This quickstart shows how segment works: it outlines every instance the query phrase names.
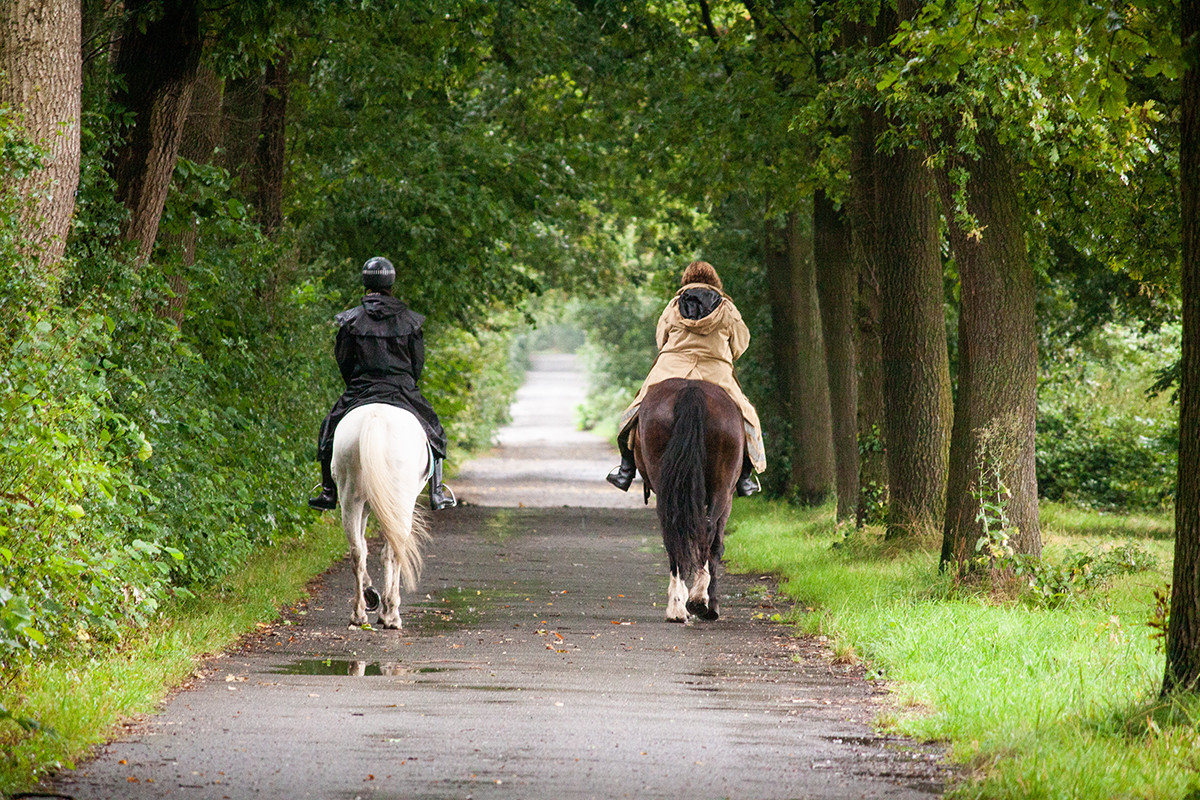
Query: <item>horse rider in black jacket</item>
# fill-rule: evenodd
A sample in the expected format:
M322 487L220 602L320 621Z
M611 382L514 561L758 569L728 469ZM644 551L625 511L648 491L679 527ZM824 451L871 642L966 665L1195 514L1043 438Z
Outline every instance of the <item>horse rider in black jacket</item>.
M432 406L417 386L426 359L422 331L423 316L411 310L390 292L396 276L394 266L386 258L376 257L367 261L361 271L366 294L361 304L336 316L339 327L335 343L335 356L346 387L321 426L317 443L322 475L322 492L307 502L315 509L332 510L337 505L337 487L332 475L333 440L336 426L350 410L364 404L381 403L402 408L414 414L424 429L433 453L432 475L430 481L430 506L437 511L457 504L442 482L443 463L447 450L446 435Z

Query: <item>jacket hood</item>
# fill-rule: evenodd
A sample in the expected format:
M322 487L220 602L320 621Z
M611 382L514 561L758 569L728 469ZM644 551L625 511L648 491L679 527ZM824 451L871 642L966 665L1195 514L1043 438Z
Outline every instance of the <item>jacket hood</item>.
M373 293L363 296L362 305L369 317L376 320L384 319L395 315L406 309L405 304L393 296Z
M698 334L706 335L729 324L733 306L732 302L726 302L729 297L709 284L694 283L683 286L676 294L672 301L679 316L678 325ZM716 306L706 315L698 319L690 319L684 316L680 307L681 301L686 302L693 298L703 298L713 292L719 296ZM685 299L684 294L690 296Z

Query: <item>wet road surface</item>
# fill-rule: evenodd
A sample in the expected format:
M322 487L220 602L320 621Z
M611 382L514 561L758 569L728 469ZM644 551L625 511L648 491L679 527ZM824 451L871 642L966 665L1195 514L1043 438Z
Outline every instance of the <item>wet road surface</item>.
M900 798L939 797L945 774L937 750L874 733L870 725L887 696L855 667L830 664L823 646L768 620L778 610L772 582L761 575L723 577L723 618L716 623L665 623L666 566L652 509L600 506L600 486L572 487L555 474L542 479L499 469L515 447L536 446L545 458L576 462L580 474L600 483L616 456L601 443L582 440L555 454L521 427L517 413L495 453L460 472L462 507L432 515L433 532L418 593L404 598L402 632L348 628L353 577L345 560L315 583L311 600L287 610L280 622L203 665L190 685L79 769L61 776L55 790L76 798ZM530 380L579 380L568 360L542 360ZM576 507L551 506L547 497L576 499ZM604 484L616 505L629 498Z

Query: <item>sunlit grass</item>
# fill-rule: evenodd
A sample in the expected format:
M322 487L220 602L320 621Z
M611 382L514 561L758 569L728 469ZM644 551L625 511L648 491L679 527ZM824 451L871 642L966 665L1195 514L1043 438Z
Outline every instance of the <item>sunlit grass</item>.
M76 657L37 664L0 690L0 701L17 716L34 719L53 732L24 733L13 723L0 723L0 794L26 790L44 773L72 765L89 748L110 738L120 720L153 711L168 693L194 673L199 656L220 651L259 624L276 618L281 607L304 596L306 584L345 552L345 539L339 526L327 520L312 526L304 538L262 549L229 578L226 586L168 608L165 620L146 630L133 632L121 647L104 649L86 658Z
M1044 534L1069 537L1090 536L1172 540L1174 533L1174 511L1120 513L1085 510L1055 503L1042 503L1039 508L1040 521Z
M830 509L800 511L762 502L739 502L726 558L741 569L781 574L783 591L797 601L796 620L802 630L829 635L835 649L865 658L870 674L889 679L897 703L883 724L919 738L947 741L953 760L966 766L967 777L952 790L960 797L1100 798L1178 798L1200 785L1200 749L1195 708L1160 709L1155 702L1164 663L1150 636L1154 589L1164 585L1170 568L1170 543L1138 540L1159 559L1154 571L1119 577L1099 590L1051 608L1014 600L1000 600L984 590L957 587L937 571L938 552L926 548L907 552L882 542L878 531L846 537L834 530ZM1139 521L1126 531L1111 514L1102 527L1064 513L1051 514L1049 559L1060 549L1088 550L1102 543L1095 531L1105 530L1115 545L1143 535L1147 523Z

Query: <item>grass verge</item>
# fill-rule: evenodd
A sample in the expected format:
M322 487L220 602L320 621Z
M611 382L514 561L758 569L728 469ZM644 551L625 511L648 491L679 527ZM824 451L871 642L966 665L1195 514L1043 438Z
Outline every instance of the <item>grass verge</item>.
M1046 561L1133 541L1156 560L1152 569L1118 577L1050 605L957 584L937 572L938 551L924 547L910 549L883 542L878 530L846 535L834 529L831 509L800 510L760 500L738 501L726 556L732 568L780 575L782 591L798 603L789 620L806 632L828 635L837 657L867 661L869 677L889 680L897 702L881 725L921 739L947 741L951 759L965 766L965 778L950 789L951 796L969 798L1182 798L1200 790L1200 706L1157 701L1164 663L1147 624L1155 612L1154 589L1163 589L1170 575L1171 541L1155 538L1162 529L1170 535L1169 519L1140 517L1127 529L1114 514L1103 519L1051 506L1045 515Z
M167 607L163 619L146 629L132 631L120 646L98 649L85 657L77 654L40 662L0 688L0 701L17 717L32 718L51 731L27 732L10 722L0 722L0 796L28 790L46 773L69 767L90 748L109 739L123 719L153 711L169 692L194 672L198 657L222 650L257 625L276 619L281 607L305 596L305 586L345 553L345 539L340 527L329 520L314 524L305 536L258 550L241 569L230 575L226 586L207 590L200 596Z

